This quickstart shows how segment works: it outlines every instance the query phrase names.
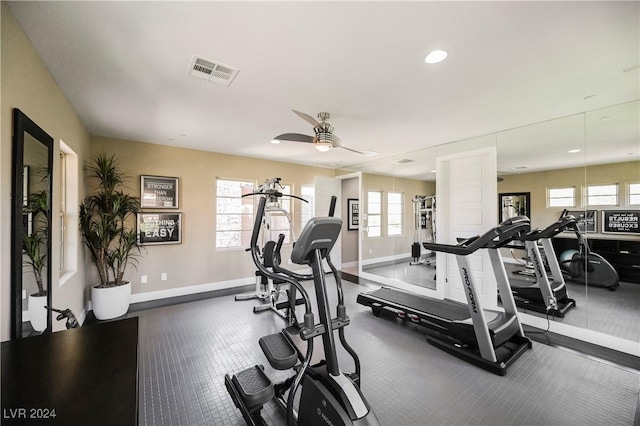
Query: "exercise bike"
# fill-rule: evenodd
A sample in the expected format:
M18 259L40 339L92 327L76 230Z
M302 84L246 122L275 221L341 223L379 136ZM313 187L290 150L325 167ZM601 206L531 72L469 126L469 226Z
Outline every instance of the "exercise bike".
M614 292L619 285L619 277L617 271L608 261L598 254L592 252L586 239L576 223L572 229L576 235L578 240L578 250L572 249L563 251L558 257L559 264L562 271L568 279L578 283L604 287ZM560 217L561 219L567 215L567 211L565 208Z
M266 374L262 366L257 365L233 374L225 374L225 385L236 406L241 412L248 425L262 425L266 424L260 413L264 403L274 400L286 411L287 426L346 425L379 425L377 417L360 391L360 365L358 356L345 340L344 329L350 321L346 313L340 277L330 258L329 254L341 230L342 220L334 217L312 218L303 229L291 253L291 261L296 264L311 266L319 320L317 324L309 294L295 277L283 272L276 272L262 264L258 251L258 237L261 219L264 212L266 200L263 196L259 203L251 241L251 254L256 267L269 278L285 281L302 296L305 311L303 323L297 328L288 328L278 333L260 338L259 343L270 365L276 370L289 370L293 373L288 379L275 385ZM338 294L337 316L332 319L328 299L323 260L327 262L334 275ZM353 359L356 371L350 374L341 372L339 368L334 330L338 331L340 343ZM325 359L315 365L311 365L314 348L314 339L322 338ZM299 339L306 342L306 352L299 349L290 333L293 329ZM295 404L297 394L300 389L299 402Z

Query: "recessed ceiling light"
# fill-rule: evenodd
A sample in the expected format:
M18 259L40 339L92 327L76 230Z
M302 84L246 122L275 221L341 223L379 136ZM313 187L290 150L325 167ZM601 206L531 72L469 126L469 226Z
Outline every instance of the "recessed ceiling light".
M596 95L594 94L590 94L592 95L588 95L584 97L584 100L587 100L595 97Z
M441 62L446 58L448 54L446 51L440 50L435 50L431 52L425 57L425 62L431 64L435 64Z
M272 142L270 143L275 144L280 144L281 141L279 140L274 139L270 141Z
M438 171L434 169L435 170L430 170L430 173L435 173Z
M604 117L600 117L599 120L602 121L608 120L612 118L609 116L602 116Z
M568 153L573 154L573 153L577 153L581 151L580 149L571 149L573 150L569 150Z

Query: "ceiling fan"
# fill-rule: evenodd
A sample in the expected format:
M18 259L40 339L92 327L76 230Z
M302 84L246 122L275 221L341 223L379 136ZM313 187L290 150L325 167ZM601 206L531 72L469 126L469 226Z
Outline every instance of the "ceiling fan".
M281 141L286 141L312 143L318 151L325 152L333 148L341 148L362 155L368 156L370 153L360 151L346 147L342 141L333 133L334 128L327 121L330 117L330 113L326 112L322 112L318 113L318 117L319 121L304 113L295 110L291 110L296 114L303 119L313 125L315 136L311 136L297 133L287 133L279 135L273 138L274 143L278 143Z

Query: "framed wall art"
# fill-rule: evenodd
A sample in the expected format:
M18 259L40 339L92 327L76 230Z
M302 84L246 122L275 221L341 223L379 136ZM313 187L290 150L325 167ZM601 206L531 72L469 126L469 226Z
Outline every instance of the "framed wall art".
M176 244L180 244L182 241L181 235L182 231L182 213L137 213L137 228L139 243L143 245Z
M359 199L347 198L348 225L347 230L359 230Z
M157 176L141 175L141 208L156 208L161 209L173 208L178 209L178 199L179 193L178 189L179 179L176 177L167 177Z

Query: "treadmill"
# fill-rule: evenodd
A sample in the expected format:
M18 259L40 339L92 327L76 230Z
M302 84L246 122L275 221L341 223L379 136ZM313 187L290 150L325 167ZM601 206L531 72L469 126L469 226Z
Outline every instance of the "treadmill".
M371 307L374 315L378 316L383 312L392 312L401 318L410 320L427 328L427 342L455 356L498 375L505 375L509 366L532 345L531 340L525 336L517 315L517 309L509 287L509 281L498 249L530 231L530 221L525 215L508 219L480 236L464 240L457 245L426 243L429 250L454 254L462 277L468 305L435 299L392 288L386 287L370 292L360 293L357 298L358 303ZM483 248L487 248L499 289L507 297L503 298L503 310L491 310L483 308L467 256Z
M525 248L533 266L533 275L536 280L528 280L524 277L520 278L511 277L510 281L512 294L518 307L540 313L547 313L556 317L564 317L566 312L577 305L575 300L568 297L566 286L561 269L555 255L551 238L567 230L577 231L577 222L575 217L571 215L566 215L543 230L534 230L515 240L525 242ZM546 257L551 279L547 273L538 242L539 242ZM516 274L525 275L532 275L526 271L515 271Z

